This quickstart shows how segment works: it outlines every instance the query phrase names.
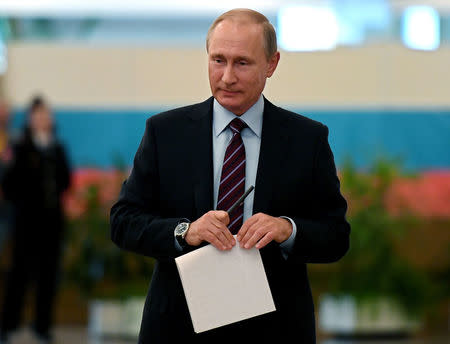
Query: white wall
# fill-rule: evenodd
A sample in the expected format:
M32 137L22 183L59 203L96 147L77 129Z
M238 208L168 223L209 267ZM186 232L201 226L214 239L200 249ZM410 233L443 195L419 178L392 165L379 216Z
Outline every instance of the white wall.
M24 106L36 91L46 96L54 106L77 107L125 107L173 106L201 101L210 95L207 74L207 59L204 49L165 49L134 47L112 47L104 46L16 43L9 46L9 69L3 80L4 93L14 106ZM265 95L278 104L329 107L342 107L392 106L413 107L433 106L450 107L450 48L442 48L435 52L420 52L408 50L398 45L385 45L351 49L339 49L331 52L299 53L281 52L281 60L277 71L267 84Z

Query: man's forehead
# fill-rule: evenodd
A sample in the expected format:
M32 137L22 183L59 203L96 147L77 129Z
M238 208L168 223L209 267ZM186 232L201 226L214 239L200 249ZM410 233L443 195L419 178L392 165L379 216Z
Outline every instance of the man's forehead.
M227 18L218 23L214 31L218 29L226 28L228 29L232 28L237 29L244 29L253 30L257 31L262 32L262 25L247 17L233 17L231 18Z
M253 22L248 21L244 22L239 22L231 21L227 19L227 21L224 21L218 24L211 36L211 40L210 45L216 43L220 42L237 43L241 41L248 41L249 37L253 41L259 39L256 37L259 37L262 44L264 44L263 39L263 33L261 25Z

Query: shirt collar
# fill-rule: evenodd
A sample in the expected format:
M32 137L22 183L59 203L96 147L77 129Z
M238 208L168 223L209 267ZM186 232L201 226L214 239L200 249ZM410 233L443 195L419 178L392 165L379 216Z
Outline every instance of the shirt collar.
M230 111L225 108L215 99L213 105L213 118L214 132L217 138L226 128L231 121L235 118L239 118L244 121L247 125L253 132L256 136L261 137L263 116L264 106L264 100L262 94L255 104L243 114L241 116L237 116Z

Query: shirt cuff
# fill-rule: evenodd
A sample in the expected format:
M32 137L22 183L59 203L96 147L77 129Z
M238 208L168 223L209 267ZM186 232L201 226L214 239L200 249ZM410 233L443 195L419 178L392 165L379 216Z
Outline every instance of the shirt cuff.
M293 248L296 235L297 231L297 228L295 223L291 218L284 216L279 216L282 218L289 220L292 226L292 232L289 238L282 243L280 244L281 252L284 258L287 259Z

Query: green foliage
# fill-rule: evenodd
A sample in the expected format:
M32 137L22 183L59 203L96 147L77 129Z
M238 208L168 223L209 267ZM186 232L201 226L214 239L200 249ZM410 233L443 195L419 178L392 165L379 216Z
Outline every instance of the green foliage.
M99 197L99 186L92 185L87 188L85 195L87 202L86 210L82 216L70 222L67 255L66 274L68 281L77 285L87 297L123 297L133 295L144 295L149 280L152 274L154 260L121 250L111 241L109 229L109 208L102 206Z
M394 241L408 235L408 229L418 221L412 217L394 217L390 215L386 207L386 195L394 180L400 176L400 170L395 163L383 160L376 163L371 170L364 173L359 172L348 162L341 172L342 190L348 200L349 206L348 219L352 228L350 249L346 256L337 263L331 271L327 273L328 291L337 294L351 294L359 301L364 301L381 296L394 300L407 311L418 314L432 301L435 290L428 275L413 266L397 252Z

